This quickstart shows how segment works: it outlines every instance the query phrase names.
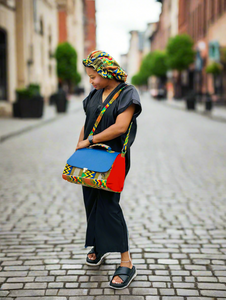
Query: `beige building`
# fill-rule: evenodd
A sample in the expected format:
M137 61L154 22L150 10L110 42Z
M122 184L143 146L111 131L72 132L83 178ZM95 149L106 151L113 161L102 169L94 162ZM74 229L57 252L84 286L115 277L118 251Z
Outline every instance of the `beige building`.
M56 88L57 84L57 80L55 72L55 61L52 56L57 45L58 41L57 12L57 8L55 0L37 0L31 1L21 0L13 1L1 1L0 8L0 29L5 32L6 38L5 50L6 54L5 58L6 68L6 81L5 86L6 92L1 94L1 100L7 100L14 103L15 97L15 89L25 87L31 83L38 83L41 87L41 92L44 97L49 96Z
M131 82L132 77L139 71L140 66L142 58L143 48L143 32L140 32L135 30L130 32L131 36L130 40L129 49L127 56L127 68L128 78L128 82Z
M78 72L84 77L84 69L81 62L84 57L84 0L0 0L0 98L1 104L13 103L16 99L15 90L18 88L23 88L32 83L40 84L41 88L41 94L46 98L57 89L56 62L53 55L57 46L60 41L59 31L59 11L64 5L67 15L66 19L67 35L66 40L76 49L78 56Z

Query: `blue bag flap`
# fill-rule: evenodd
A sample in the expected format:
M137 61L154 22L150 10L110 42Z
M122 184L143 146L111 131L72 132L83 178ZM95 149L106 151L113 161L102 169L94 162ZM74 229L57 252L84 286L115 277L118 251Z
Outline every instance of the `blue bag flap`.
M77 150L67 161L67 164L74 167L81 168L86 168L91 171L104 173L108 171L111 167L116 157L120 154L119 152L115 152L111 153L104 150L87 148Z

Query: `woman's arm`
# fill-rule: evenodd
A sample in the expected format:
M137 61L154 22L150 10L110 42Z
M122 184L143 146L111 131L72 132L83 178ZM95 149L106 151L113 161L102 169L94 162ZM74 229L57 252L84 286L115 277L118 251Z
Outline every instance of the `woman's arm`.
M115 124L112 125L100 133L93 136L93 142L96 143L104 142L118 137L126 132L132 119L133 115L135 111L135 106L136 105L132 104L122 113L117 116ZM80 141L80 138L76 150L79 149L87 147L90 145L88 139ZM83 132L83 137L84 135L84 130Z

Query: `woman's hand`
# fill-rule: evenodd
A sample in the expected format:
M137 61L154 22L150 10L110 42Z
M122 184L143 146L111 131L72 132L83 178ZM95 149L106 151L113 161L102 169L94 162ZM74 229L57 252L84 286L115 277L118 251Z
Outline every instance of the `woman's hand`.
M79 142L78 143L76 147L75 151L79 149L86 148L90 146L90 141L89 143L88 139L84 140L83 140Z

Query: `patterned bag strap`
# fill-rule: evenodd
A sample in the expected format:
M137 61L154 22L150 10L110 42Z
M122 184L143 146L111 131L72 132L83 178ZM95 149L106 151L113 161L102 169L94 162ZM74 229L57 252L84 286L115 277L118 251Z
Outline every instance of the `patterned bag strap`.
M133 122L131 122L128 130L124 144L121 152L123 157L124 157L127 151L128 142L130 133L132 126Z
M107 109L118 97L122 91L127 85L124 86L119 90L115 93L111 100L107 103L101 111L98 117L97 118L95 123L89 135L89 136L93 135L103 116L103 115Z
M127 85L124 85L120 90L116 92L110 101L105 106L101 111L98 117L97 118L95 123L89 135L89 136L93 135L103 116L103 115L107 109L118 97L122 91ZM129 127L125 141L121 152L123 157L124 156L125 156L127 149L127 148L129 137L133 122L131 122Z

